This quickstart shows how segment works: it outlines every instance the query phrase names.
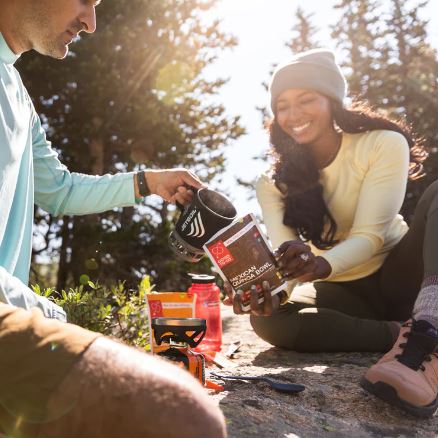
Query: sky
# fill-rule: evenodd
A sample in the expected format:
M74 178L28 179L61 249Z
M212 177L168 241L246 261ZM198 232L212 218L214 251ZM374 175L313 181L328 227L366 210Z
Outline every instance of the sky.
M325 47L336 50L330 35L330 26L336 22L338 14L333 5L338 2L334 0L218 0L217 6L210 12L211 16L222 20L221 29L236 36L239 44L232 50L223 52L217 61L205 71L206 78L229 77L229 81L222 89L217 99L224 104L229 115L241 115L241 121L248 134L233 142L226 152L227 168L224 178L224 187L233 201L240 216L249 212L260 214L260 209L255 199L248 201L248 190L236 187L235 178L239 177L246 180L251 180L268 168L267 160L254 160L253 157L262 156L268 149L268 137L262 126L260 114L256 107L267 106L269 97L261 83L269 81L269 74L273 66L292 57L289 49L285 47L285 43L290 40L292 29L296 22L294 17L297 7L301 7L306 13L313 13L312 24L321 30L318 38ZM430 42L438 49L438 1L430 0L425 12L430 20L429 27ZM386 4L390 0L381 0Z

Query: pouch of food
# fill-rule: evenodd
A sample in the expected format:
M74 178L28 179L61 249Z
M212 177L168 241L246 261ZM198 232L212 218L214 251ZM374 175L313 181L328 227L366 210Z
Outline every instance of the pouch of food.
M258 303L263 302L264 298L262 286L263 281L268 281L272 296L285 288L285 283L277 268L277 264L268 242L261 230L255 217L251 214L247 214L221 230L212 237L204 246L205 251L223 279L230 283L235 293L239 290L243 291L242 299L242 309L246 311L250 310L250 295L251 287L255 287L258 293Z
M194 318L195 314L196 294L192 294L185 292L153 292L155 293L146 294L148 305L148 314L149 330L151 342L151 351L154 355L168 348L166 345L157 345L155 339L151 323L153 318L165 317L166 318Z

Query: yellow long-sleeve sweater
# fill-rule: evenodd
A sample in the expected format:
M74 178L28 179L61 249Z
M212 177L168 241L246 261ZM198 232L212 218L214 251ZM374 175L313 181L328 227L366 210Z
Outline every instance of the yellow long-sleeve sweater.
M358 134L344 134L339 152L334 160L320 172L320 181L324 187L323 195L326 203L337 225L337 232L334 238L340 242L327 251L319 250L309 243L314 254L324 257L332 267L331 275L324 281L348 281L365 277L378 270L391 249L396 245L409 228L399 213L405 195L409 164L409 148L406 140L401 134L391 131L379 130ZM269 176L263 174L256 183L256 191L269 237L274 248L285 241L298 239L293 229L283 224L284 208L283 196ZM288 289L290 293L294 284L291 281Z

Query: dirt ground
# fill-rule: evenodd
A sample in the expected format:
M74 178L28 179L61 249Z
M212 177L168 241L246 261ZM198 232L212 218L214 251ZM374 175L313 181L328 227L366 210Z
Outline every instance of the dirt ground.
M363 372L378 359L379 355L358 353L342 353L306 354L283 350L271 346L256 336L251 327L247 316L235 316L229 307L223 307L224 352L232 342L241 340L241 347L232 360L235 366L218 371L224 374L250 375L254 376L269 375L280 381L304 384L307 388L303 393L293 395L276 392L265 383L257 382L226 381L214 380L224 384L225 390L219 393L212 393L225 415L230 437L288 437L349 437L431 437L438 438L438 417L428 420L421 420L388 405L365 392L358 384Z

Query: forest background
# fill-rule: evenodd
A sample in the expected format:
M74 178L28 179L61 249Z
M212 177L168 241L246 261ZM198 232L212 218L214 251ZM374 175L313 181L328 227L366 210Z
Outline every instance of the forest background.
M227 78L212 77L212 65L239 43L234 35L223 30L221 23L212 13L219 0L106 0L97 8L98 30L94 35L81 37L72 46L68 58L62 62L32 54L23 55L18 66L55 149L71 171L95 174L151 168L185 167L191 169L217 189L223 189L227 168L226 153L248 134L241 118L221 102L221 91L226 86ZM430 155L426 163L427 177L409 185L402 213L409 222L414 206L425 186L438 177L438 59L436 50L430 43L426 1L384 0L342 0L333 3L336 19L330 26L330 46L335 49L348 79L350 97L366 100L377 109L399 119L405 119L424 140ZM190 282L186 272L209 273L211 268L207 259L194 267L174 258L167 241L176 213L175 208L151 196L142 205L81 217L54 217L36 207L32 271L32 283L62 291L81 285L92 292L97 283L109 287L122 281L127 290L136 290L142 278L149 275L157 290L185 290ZM314 47L327 46L327 41L319 41L320 29L315 25L316 17L299 6L290 20L290 37L276 44L287 46L290 54ZM247 151L247 162L238 163L244 173L234 182L245 189L249 199L253 198L252 181L244 171L253 164L253 151ZM267 114L263 105L260 109L260 127L266 122ZM245 69L245 58L235 69ZM265 164L265 152L256 158ZM267 70L262 90L270 78Z

